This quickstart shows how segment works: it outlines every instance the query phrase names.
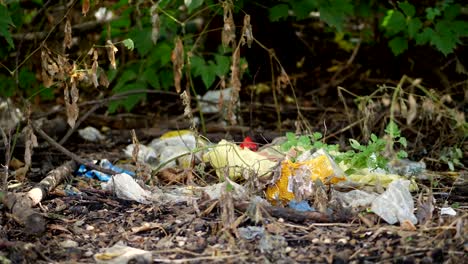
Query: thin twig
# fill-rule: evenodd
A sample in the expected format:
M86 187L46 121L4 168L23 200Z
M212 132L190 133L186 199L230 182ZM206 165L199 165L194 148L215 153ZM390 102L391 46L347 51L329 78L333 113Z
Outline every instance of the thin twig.
M73 127L71 127L59 142L60 145L63 145L68 139L78 128L82 122L86 119L99 108L103 105L101 104L95 104L92 108L87 111L75 124Z
M33 122L32 121L32 126L35 132L37 133L43 138L50 144L58 150L80 164L84 164L87 167L92 169L97 170L110 175L114 175L118 173L109 169L106 169L94 164L94 163L88 161L71 152L62 146L49 136L40 128Z

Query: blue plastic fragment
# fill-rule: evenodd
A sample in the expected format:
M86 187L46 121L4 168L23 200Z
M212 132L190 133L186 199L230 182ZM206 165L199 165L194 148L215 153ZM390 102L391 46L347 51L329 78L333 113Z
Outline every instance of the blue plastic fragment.
M95 170L91 170L87 168L84 164L81 164L75 173L78 176L83 176L91 179L96 178L101 181L106 182L110 180L111 176L105 173ZM125 173L131 176L135 176L135 172L125 170L119 167L115 166L106 159L103 159L99 161L94 161L94 163L99 165L104 168L109 169L116 172L117 173Z
M294 200L291 200L288 205L289 205L289 207L297 211L304 212L311 211L315 211L315 208L311 207L308 202L303 200L303 201L298 202Z

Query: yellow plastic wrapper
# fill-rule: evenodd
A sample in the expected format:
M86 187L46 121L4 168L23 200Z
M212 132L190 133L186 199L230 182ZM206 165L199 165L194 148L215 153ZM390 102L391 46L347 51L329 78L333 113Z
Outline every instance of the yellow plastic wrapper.
M318 150L313 156L315 157L308 160L300 162L293 162L289 160L284 160L281 165L281 175L275 184L268 186L266 190L266 197L272 204L276 204L278 201L285 204L294 199L295 197L293 190L294 188L306 194L311 188L314 181L319 180L326 184L333 184L346 180L345 176L343 172L335 163L329 155L322 150Z
M202 157L204 162L210 162L220 179L225 178L227 174L233 180L241 178L248 179L250 176L255 175L259 177L268 177L272 172L274 167L277 163L258 153L254 152L247 148L242 149L235 144L222 139L221 141Z

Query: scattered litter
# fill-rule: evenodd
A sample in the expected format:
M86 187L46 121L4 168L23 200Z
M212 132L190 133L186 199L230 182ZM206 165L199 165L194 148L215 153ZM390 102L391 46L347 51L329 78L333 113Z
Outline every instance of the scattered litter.
M200 107L202 112L208 114L220 113L219 105L222 104L226 106L228 105L231 99L232 89L233 88L225 88L227 89L217 90L210 90L203 95L200 99Z
M254 142L250 136L246 136L243 141L240 145L241 150L242 149L247 148L253 151L257 151L258 149L258 145Z
M102 184L103 189L111 191L119 198L121 199L134 201L145 204L149 204L151 200L151 192L145 190L136 182L134 178L129 175L125 173L121 173L113 176L111 181Z
M98 253L94 255L94 260L99 264L109 263L116 264L122 264L133 263L132 261L136 261L135 263L152 263L152 252L148 251L126 246L121 242L119 242L110 248L105 249L102 253Z
M223 139L202 157L204 162L209 162L215 168L217 176L221 179L224 179L227 174L233 180L241 178L247 179L253 175L260 177L268 177L272 172L277 163L267 159L265 156L246 148L242 149L238 146Z
M226 178L226 180L227 181L216 184L211 185L204 187L199 187L197 188L203 191L208 195L210 199L218 199L221 197L221 193L227 188L229 188L231 194L234 199L239 200L243 198L247 197L247 192L244 187L244 186L238 184Z
M320 180L325 184L334 184L345 180L346 178L344 173L327 153L322 149L321 149L312 154L301 155L296 163L289 160L284 160L281 164L281 174L279 178L274 184L267 187L266 192L266 196L269 201L273 203L280 201L284 204L295 198L295 193L301 195L301 197L307 197L311 194L313 182L316 180Z
M291 208L297 211L302 212L312 211L316 211L315 208L311 207L307 201L303 200L298 202L294 200L291 200L288 205Z
M78 176L83 176L89 178L96 178L101 181L106 182L110 180L111 176L105 173L95 170L90 170L83 164L81 164L75 173ZM125 173L131 176L135 176L134 172L128 171L114 165L106 159L103 159L99 161L93 161L93 163L98 165L106 169L109 169L116 172L117 173Z
M97 129L93 127L89 126L86 127L86 128L78 130L78 134L84 139L88 141L95 142L105 140L106 138L105 136L101 134L101 132Z
M353 190L345 193L339 192L334 192L334 195L338 195L341 200L348 206L355 208L360 207L365 207L370 205L375 199L378 195L378 194L371 192L367 192L360 190Z
M13 103L10 98L4 99L0 97L0 127L4 129L6 134L8 130L13 130L16 126L16 124L24 119L24 117L20 109L14 106Z
M240 237L244 239L249 240L257 239L263 237L263 236L265 232L265 228L262 226L246 226L248 227L244 227L238 228L238 230Z
M265 233L260 240L259 244L259 248L261 253L267 253L271 254L273 253L281 255L281 252L283 252L283 249L287 247L288 244L286 240L283 236L277 235L272 235L267 232L265 232Z
M443 207L442 209L441 207L440 213L441 215L445 215L456 216L457 214L455 210L451 207Z
M390 224L394 224L399 221L401 223L406 220L408 220L413 224L417 224L417 219L413 212L414 208L414 204L413 199L409 190L410 182L409 180L397 180L390 183L386 191L377 197L372 203L371 210L383 219Z
M415 176L421 174L426 169L426 165L423 161L417 162L406 159L397 159L392 161L388 164L388 166L389 172L395 174L406 176Z
M164 134L159 138L152 141L149 145L154 150L157 155L161 169L179 166L183 168L190 168L192 158L190 154L196 149L197 145L202 146L206 145L205 141L195 136L193 132L189 130L178 130L176 131L171 131ZM198 151L195 155L199 161L202 155Z
M352 182L357 183L361 185L367 185L374 186L378 185L384 187L388 187L390 183L399 180L408 180L407 178L396 174L390 174L382 170L361 169L348 176L348 180ZM417 191L418 187L414 179L410 179L409 191ZM341 167L346 170L347 169L340 165Z
M59 247L66 248L75 248L79 246L78 242L68 239L63 241L59 244L61 246Z
M139 149L137 157L139 162L140 161L151 165L156 165L157 163L157 157L156 153L154 149L141 144L139 144L138 147ZM129 144L124 150L125 155L130 158L132 158L135 145L133 144Z

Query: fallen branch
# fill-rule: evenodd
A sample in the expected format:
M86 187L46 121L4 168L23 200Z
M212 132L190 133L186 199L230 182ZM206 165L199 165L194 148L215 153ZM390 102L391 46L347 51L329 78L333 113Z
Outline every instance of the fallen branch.
M35 206L40 202L54 189L62 182L71 180L72 174L77 168L77 163L72 160L65 163L59 167L49 172L46 177L27 193L13 193L9 192L4 195L0 195L0 199L3 203L10 211L14 220L18 223L25 227L25 232L29 234L33 234L37 235L43 233L45 229L46 222L42 214L32 209Z
M300 212L294 209L275 206L261 206L265 211L272 216L285 219L285 220L289 220L293 222L302 223L305 221L311 221L324 223L329 222L335 221L338 219L333 219L333 217L327 214L319 212ZM248 202L240 202L235 204L235 208L243 212L247 211L249 204Z
M114 175L118 173L109 169L106 169L92 163L86 160L71 152L62 146L49 136L40 128L33 123L35 122L32 122L32 126L35 132L37 133L43 138L50 144L58 150L68 156L75 161L80 164L84 164L87 167L92 169L97 170L110 175Z

